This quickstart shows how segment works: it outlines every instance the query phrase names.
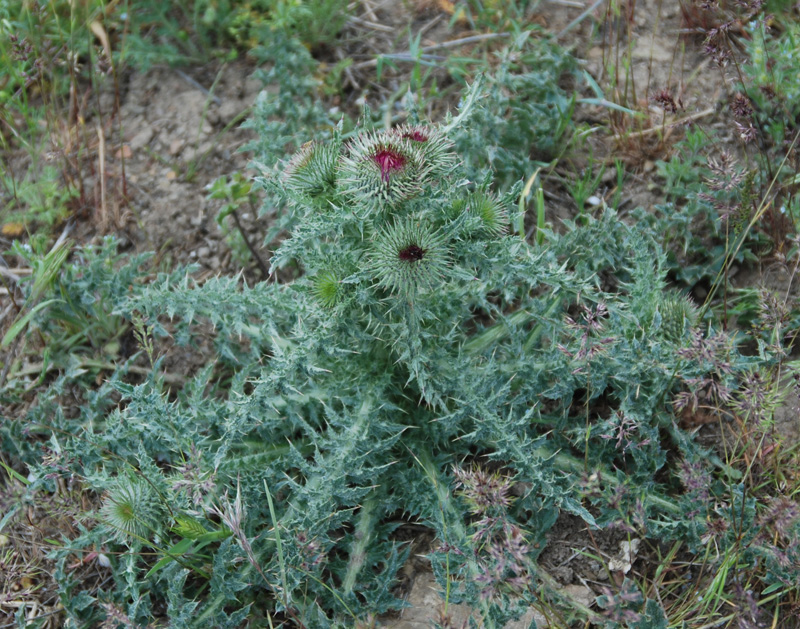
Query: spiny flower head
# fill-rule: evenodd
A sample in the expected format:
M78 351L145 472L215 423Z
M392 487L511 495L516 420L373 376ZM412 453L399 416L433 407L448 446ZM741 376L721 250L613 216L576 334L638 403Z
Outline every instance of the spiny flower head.
M339 147L338 142L327 142L323 143L312 141L304 144L290 160L283 174L283 181L288 188L296 193L313 197L317 196L335 185L337 164L339 153Z
M489 193L483 191L479 191L474 193L468 198L467 203L468 211L480 220L483 230L492 236L498 236L504 232L508 221L508 214L497 199Z
M404 124L391 130L390 133L407 140L422 153L425 164L432 174L437 175L447 172L454 165L456 160L452 142L444 135L438 127L426 125L412 125Z
M157 528L161 517L161 509L156 497L154 489L145 481L139 478L122 478L117 481L116 486L109 491L105 498L100 513L101 520L115 531L116 538L122 541L127 541L148 539Z
M683 339L690 328L694 325L697 315L697 309L688 297L676 292L668 292L662 299L658 307L661 318L661 331L664 337L672 341L679 341Z
M331 269L321 270L314 278L311 292L324 308L333 308L341 300L343 293L343 288L341 284L341 277L337 272Z
M512 482L510 478L477 466L465 469L454 466L453 471L460 492L470 506L470 510L477 515L483 515L488 512L505 512L513 500L511 493Z
M449 252L441 235L417 221L406 219L386 228L376 239L371 258L371 264L380 286L397 293L412 294L418 290L429 287L445 273L449 259Z
M341 189L354 200L364 204L371 209L383 205L392 206L418 195L431 170L424 157L424 153L416 146L414 141L391 132L376 132L370 131L362 133L352 140L348 147L347 154L342 157L339 172Z

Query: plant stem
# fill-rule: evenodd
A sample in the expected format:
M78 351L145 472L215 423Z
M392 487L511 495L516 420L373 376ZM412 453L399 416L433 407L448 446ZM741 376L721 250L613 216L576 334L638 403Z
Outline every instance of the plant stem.
M352 545L346 574L342 585L344 596L349 596L353 591L358 576L365 563L368 548L374 537L373 533L375 525L378 521L381 512L375 490L373 490L372 494L361 507Z
M231 213L238 229L247 247L253 256L262 274L262 279L266 279L269 275L268 268L249 238L242 224L237 210L235 208Z

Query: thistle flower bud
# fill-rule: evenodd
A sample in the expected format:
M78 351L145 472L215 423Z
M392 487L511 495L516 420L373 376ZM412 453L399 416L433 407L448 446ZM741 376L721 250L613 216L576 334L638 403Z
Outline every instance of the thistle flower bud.
M378 278L379 285L393 292L409 295L420 289L428 288L445 273L449 260L449 252L441 235L418 222L407 219L388 228L377 237L371 258L372 267Z
M148 539L157 528L161 514L161 510L153 489L147 482L135 477L134 479L119 479L116 486L106 496L100 512L100 517L102 521L113 529L119 541L124 541Z
M335 142L320 143L313 141L305 143L290 160L283 174L283 180L287 188L299 194L314 197L335 186L337 162L339 154L339 145Z
M330 269L321 271L314 277L311 291L313 295L320 303L324 308L333 308L342 299L343 293L343 288L341 284L341 279L338 273Z
M658 308L661 318L661 332L664 338L676 342L682 340L696 321L697 315L697 309L688 297L676 292L669 292L663 296Z
M467 201L468 211L479 219L485 232L492 236L498 236L504 232L508 221L508 214L499 201L489 193L483 191L479 191L471 194Z
M356 137L348 146L350 152L341 159L339 182L343 190L356 201L364 204L371 209L383 204L393 206L418 194L431 169L426 163L424 154L412 140L400 136L392 132L365 132Z

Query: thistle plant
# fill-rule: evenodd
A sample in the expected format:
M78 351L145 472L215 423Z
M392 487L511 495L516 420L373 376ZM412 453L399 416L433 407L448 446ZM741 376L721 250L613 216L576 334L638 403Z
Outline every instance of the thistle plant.
M661 302L658 306L658 312L660 317L662 334L667 338L674 341L681 341L695 325L697 318L697 309L690 298L677 292L666 292L662 298Z
M389 585L406 552L389 538L389 514L399 509L435 529L445 550L432 556L438 576L463 598L474 601L490 626L521 611L520 603L509 604L506 590L486 587L507 557L513 557L520 581L513 591L533 602L535 557L559 509L598 523L582 500L576 472L588 465L613 478L610 468L623 458L640 489L630 495L644 518L675 512L651 481L665 462L659 428L670 423L673 411L664 393L674 385L670 374L688 337L673 331L691 326L690 305L662 296L664 257L650 240L609 213L599 223L575 228L548 249L533 247L505 228L519 219L515 197L494 195L485 181L471 182L448 137L459 132L458 122L359 130L347 140L338 128L327 142L303 146L282 171L257 182L286 203L287 223L297 226L273 255L273 269L297 264L305 274L288 285L270 285L235 292L208 284L186 293L180 306L167 285L148 288L134 302L153 317L165 308L189 322L210 315L222 338L235 329L269 352L241 370L228 399L211 404L225 421L213 420L208 434L219 476L235 472L248 517L238 525L239 549L267 589L279 582L292 616L314 625L312 618L379 613L396 604ZM526 482L536 489L507 507L486 538L469 534L470 522L449 488L452 465L471 448L507 467L503 483ZM636 439L622 451L599 436L588 440L571 418L574 393L615 398L621 416L636 422ZM611 268L625 270L625 288L617 295L604 293L596 284L597 271L580 242L588 228L606 237L589 239L590 247L602 241ZM592 314L587 329L571 327L568 309L575 305ZM280 562L275 545L251 542L267 526L280 534ZM275 498L274 513L265 510L264 480ZM342 583L334 598L321 583ZM314 539L314 562L304 550ZM488 563L488 542L498 562ZM221 294L230 308L218 309ZM235 462L252 459L257 468ZM522 543L521 530L533 532Z
M523 219L516 194L493 194L491 178L475 181L452 142L471 118L465 111L443 123L380 129L335 130L255 181L285 206L282 224L292 228L271 259L272 270L292 268L294 280L245 286L236 278L213 278L201 283L178 271L146 282L127 266L111 277L108 265L89 263L85 275L72 271L55 290L68 295L87 285L122 318L141 317L155 340L169 334L184 348L205 342L213 329L213 360L180 386L166 382L157 357L153 373L132 383L121 366L76 413L67 416L58 405L74 374L66 371L32 409L26 425L58 439L60 467L36 465L38 488L77 470L90 488L110 489L99 518L108 525L84 531L56 556L67 591L72 550L110 544L121 551L116 602L124 603L131 622L144 626L165 607L171 626L238 626L254 613L300 627L346 627L401 606L393 586L409 551L394 532L407 521L428 526L438 539L428 557L438 581L454 602L470 602L486 627L500 627L532 605L562 607L552 579L537 560L560 513L573 514L594 529L612 526L657 541L676 538L704 557L714 503L730 505L713 518L733 521L742 513L755 522L756 503L741 490L731 499L723 485L712 486L705 505L688 524L687 506L699 496L691 480L697 461L718 461L676 425L684 409L739 400L738 389L754 386L755 359L741 355L735 342L712 327L697 329L695 307L684 296L666 290L667 257L652 233L621 221L611 209L534 245L506 227ZM631 591L609 592L604 609L609 617L661 617L659 603ZM68 613L99 625L106 612L76 605ZM4 444L24 444L19 423L0 427ZM733 524L712 539L719 547L736 543ZM154 553L130 553L131 540L154 545ZM136 468L155 488L128 476ZM47 312L31 322L44 327Z

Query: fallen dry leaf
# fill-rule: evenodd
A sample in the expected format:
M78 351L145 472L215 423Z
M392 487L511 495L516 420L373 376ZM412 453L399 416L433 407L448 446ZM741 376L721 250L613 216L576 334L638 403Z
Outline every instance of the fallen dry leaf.
M611 559L608 564L609 570L616 572L620 571L624 574L628 573L636 559L641 541L640 539L633 539L629 542L625 541L620 542L620 551L616 557Z
M90 29L101 42L108 60L112 60L112 52L109 39L105 29L99 21L95 20L89 24Z
M0 230L4 236L14 237L18 237L24 233L24 223L12 222L4 224L1 230Z

